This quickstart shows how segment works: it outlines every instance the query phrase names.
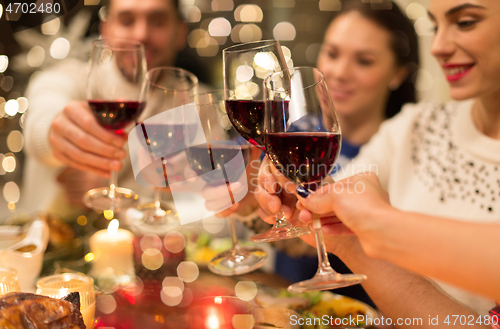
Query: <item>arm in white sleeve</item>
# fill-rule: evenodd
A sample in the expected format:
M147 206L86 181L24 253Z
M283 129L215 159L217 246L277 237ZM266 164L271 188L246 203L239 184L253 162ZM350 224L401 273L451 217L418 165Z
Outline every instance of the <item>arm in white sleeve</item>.
M72 100L81 100L85 99L85 89L87 77L87 65L79 60L69 59L44 72L35 73L30 82L26 94L29 102L29 106L24 130L25 142L25 148L27 155L32 157L43 164L52 167L62 166L62 164L54 157L49 139L49 134L52 123L57 115L61 113L68 102Z

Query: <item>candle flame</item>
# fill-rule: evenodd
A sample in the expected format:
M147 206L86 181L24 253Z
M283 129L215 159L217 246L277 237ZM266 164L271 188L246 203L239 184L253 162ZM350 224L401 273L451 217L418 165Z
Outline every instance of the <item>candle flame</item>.
M109 224L107 230L110 235L116 235L119 227L119 221L117 219L113 219Z
M219 329L220 327L220 323L217 312L214 308L210 308L209 311L209 313L205 321L205 327L208 329Z

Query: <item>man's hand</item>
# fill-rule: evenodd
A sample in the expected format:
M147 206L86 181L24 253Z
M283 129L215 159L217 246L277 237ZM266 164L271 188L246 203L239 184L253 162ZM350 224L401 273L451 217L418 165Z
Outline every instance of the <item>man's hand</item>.
M254 196L255 190L257 187L257 178L260 162L259 160L261 152L258 148L251 146L250 149L250 161L246 168L246 175L248 191L244 197L238 202L234 204L228 204L226 200L221 200L220 195L226 194L228 188L226 185L214 187L212 186L206 185L202 191L202 197L206 200L205 207L209 210L215 211L222 208L226 208L226 209L216 214L217 217L226 217L231 214L236 213L242 216L246 216L257 210L258 206ZM233 197L240 199L245 190L243 185L240 183L231 183L230 186Z
M119 171L122 166L121 160L125 158L126 152L122 149L126 141L125 136L115 134L99 125L89 107L86 101L72 101L67 104L62 112L53 121L49 134L49 138L55 157L65 164L79 170L89 171L103 177L110 178L110 171Z

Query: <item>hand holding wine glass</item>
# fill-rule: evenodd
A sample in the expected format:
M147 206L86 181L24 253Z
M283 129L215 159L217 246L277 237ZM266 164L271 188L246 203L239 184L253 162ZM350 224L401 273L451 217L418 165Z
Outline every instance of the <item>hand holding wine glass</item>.
M122 39L104 39L95 41L92 48L90 69L87 88L87 101L97 121L102 127L119 135L123 133L125 128L137 119L145 105L140 101L141 87L146 71L146 64L144 47L140 42ZM111 171L110 187L89 190L84 197L84 203L89 207L97 211L102 211L106 210L119 211L132 206L137 203L138 197L132 190L118 187L117 182L116 171Z
M329 175L340 152L341 138L340 129L333 104L322 73L318 69L307 67L299 67L272 74L264 82L266 97L265 128L264 126L266 151L269 158L275 167L291 181L298 185L297 193L302 196L316 190ZM296 283L289 286L288 291L301 292L315 290L325 290L347 286L359 283L364 280L367 276L356 274L343 275L334 271L329 262L324 242L320 219L317 217L312 220L317 246L319 262L318 271L312 279Z

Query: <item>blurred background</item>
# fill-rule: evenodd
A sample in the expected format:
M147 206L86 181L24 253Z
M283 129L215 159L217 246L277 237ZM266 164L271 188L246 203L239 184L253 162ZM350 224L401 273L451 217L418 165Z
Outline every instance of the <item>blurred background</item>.
M91 42L98 37L98 21L104 16L99 0L78 0L68 13L58 18L48 15L40 15L39 22L30 21L27 25L36 27L28 28L22 25L30 17L8 17L15 22L6 21L5 4L0 0L0 223L14 213L22 213L23 209L19 206L23 197L22 183L23 177L23 125L30 100L24 97L26 86L37 71L45 69L68 57L88 59ZM340 1L333 0L180 0L181 8L190 28L187 46L179 56L177 65L195 73L200 80L217 88L222 88L222 49L237 43L277 38L284 47L286 58L292 66L314 66L325 30L334 12L340 9ZM445 101L449 99L446 82L436 61L431 57L429 50L432 39L431 25L427 17L428 0L394 0L414 23L419 36L422 64L415 83L421 99ZM373 6L383 2L371 0ZM50 0L40 0L37 2L53 2Z

